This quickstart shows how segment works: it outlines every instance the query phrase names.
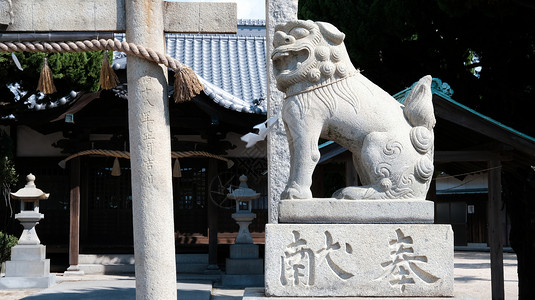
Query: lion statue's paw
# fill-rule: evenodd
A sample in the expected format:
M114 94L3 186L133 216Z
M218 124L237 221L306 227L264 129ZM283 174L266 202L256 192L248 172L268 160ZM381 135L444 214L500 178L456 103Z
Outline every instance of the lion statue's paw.
M281 199L311 199L312 197L312 192L308 189L304 188L300 186L295 182L291 182L293 183L288 187L287 185L287 187L281 195Z
M350 186L352 187L347 187L340 189L333 193L332 197L338 199L352 200L373 199L380 199L384 198L383 193L372 187L360 187Z

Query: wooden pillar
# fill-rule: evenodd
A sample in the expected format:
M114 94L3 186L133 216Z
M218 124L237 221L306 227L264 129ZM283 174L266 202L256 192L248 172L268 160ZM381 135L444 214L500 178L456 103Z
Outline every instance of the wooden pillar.
M209 199L207 204L208 210L207 212L208 216L208 224L209 246L209 264L207 269L204 273L219 273L220 271L218 264L218 236L217 238L218 230L218 209L214 203ZM207 178L209 182L218 175L218 164L217 160L213 159L209 159L208 167L207 171Z
M494 160L489 162L488 192L489 196L487 216L488 216L488 233L490 250L491 266L491 275L492 299L504 299L504 285L503 262L503 238L502 233L503 215L500 211L502 207L501 188L501 162Z
M85 273L79 269L79 240L80 234L79 230L80 226L80 158L76 157L70 161L70 222L69 257L69 265L70 265L64 275L82 275Z

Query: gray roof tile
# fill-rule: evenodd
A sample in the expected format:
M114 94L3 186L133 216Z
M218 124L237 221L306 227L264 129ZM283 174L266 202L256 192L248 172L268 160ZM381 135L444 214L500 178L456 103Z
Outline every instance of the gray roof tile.
M263 23L259 21L244 20L239 23L239 31L238 35L218 34L209 35L195 34L166 34L167 54L181 62L193 68L205 86L205 92L213 101L226 108L242 112L262 114L266 114L266 69L265 36L261 36ZM126 68L126 63L121 60L121 53L116 53L114 60L114 68L121 69ZM250 31L244 31L243 28L256 26L257 31L252 31L259 36L252 35ZM124 34L117 34L116 38L121 40L125 38ZM240 26L243 32L248 32L248 35L240 35Z

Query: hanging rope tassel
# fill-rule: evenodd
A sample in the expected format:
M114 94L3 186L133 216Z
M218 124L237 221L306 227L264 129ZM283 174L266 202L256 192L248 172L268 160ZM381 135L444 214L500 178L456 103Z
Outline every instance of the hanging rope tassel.
M119 161L117 157L116 157L113 164L111 175L114 176L119 176L121 175L121 171Z
M190 100L201 92L204 88L202 84L193 70L190 67L185 66L175 69L174 94L175 103L185 102Z
M104 53L100 74L100 78L99 82L102 89L107 90L114 88L119 84L119 80L113 69L110 65L108 57L108 53L107 49Z
M39 79L38 84L37 90L45 94L51 94L56 92L56 88L54 85L52 76L52 72L47 62L47 58L45 56Z
M175 161L173 168L172 175L174 178L178 178L182 177L180 163L178 159L178 157Z

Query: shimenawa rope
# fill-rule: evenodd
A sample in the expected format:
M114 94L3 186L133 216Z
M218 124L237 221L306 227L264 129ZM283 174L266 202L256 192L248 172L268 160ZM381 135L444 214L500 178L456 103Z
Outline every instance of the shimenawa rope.
M136 44L119 41L115 39L101 39L97 40L91 40L64 42L0 42L0 52L41 52L54 53L79 52L105 50L119 51L163 65L174 70L175 74L174 97L175 102L180 102L187 101L198 94L203 90L203 86L192 69L176 60L170 56Z
M86 150L73 154L63 160L58 164L64 169L66 162L72 159L80 156L89 155L99 155L111 157L130 159L130 153L126 151L107 150L99 149L89 149L91 150ZM184 152L171 152L171 158L176 159L174 158L197 157L207 157L216 159L224 161L227 163L227 167L230 168L234 165L233 161L228 159L208 152L200 151L186 151Z

